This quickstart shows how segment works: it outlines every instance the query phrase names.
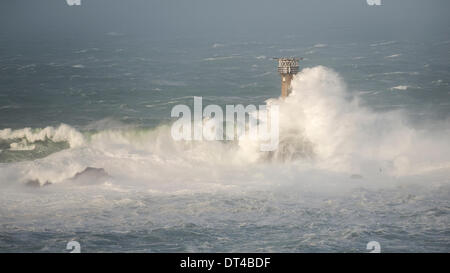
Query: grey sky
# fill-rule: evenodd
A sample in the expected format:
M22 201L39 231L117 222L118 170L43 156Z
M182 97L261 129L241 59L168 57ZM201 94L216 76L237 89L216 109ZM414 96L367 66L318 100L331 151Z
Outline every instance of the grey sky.
M33 37L59 38L72 37L83 39L109 32L119 32L130 36L145 37L156 40L191 39L202 41L219 41L253 39L279 39L289 34L315 40L340 40L344 41L414 39L423 40L429 39L448 40L450 25L450 0L382 0L383 6L379 7L368 6L365 0L82 0L81 7L69 7L64 0L2 0L0 6L0 35L9 39Z

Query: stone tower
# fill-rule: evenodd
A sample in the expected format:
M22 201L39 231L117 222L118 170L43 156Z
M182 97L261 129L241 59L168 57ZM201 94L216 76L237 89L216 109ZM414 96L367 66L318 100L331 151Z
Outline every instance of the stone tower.
M291 82L293 78L294 75L298 73L299 69L299 58L276 58L278 61L278 72L280 73L281 77L281 95L283 98L288 97L291 91Z

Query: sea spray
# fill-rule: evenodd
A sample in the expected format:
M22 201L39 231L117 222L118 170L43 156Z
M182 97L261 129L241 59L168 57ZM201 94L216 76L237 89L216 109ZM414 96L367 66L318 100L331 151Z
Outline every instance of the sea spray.
M419 130L409 125L403 112L397 111L376 113L360 105L357 97L351 96L339 75L331 69L321 66L303 69L294 79L292 94L285 99L269 99L266 104L279 106L280 117L279 132L280 140L278 150L267 152L261 151L258 141L245 138L230 142L218 141L176 141L172 138L170 125L164 125L151 129L126 128L122 129L105 129L86 135L67 125L62 125L56 128L50 127L40 130L25 129L19 130L0 130L0 136L4 139L26 139L28 144L47 139L54 141L67 141L71 148L37 160L3 165L0 173L19 183L28 179L50 180L53 184L63 182L87 167L103 168L120 185L140 185L152 190L164 191L203 190L217 188L259 186L272 183L272 176L266 170L270 169L281 183L299 175L306 170L313 170L338 173L346 177L354 175L366 178L382 175L394 177L425 173L435 170L448 170L450 163L450 145L447 140L448 130L445 126L434 130Z

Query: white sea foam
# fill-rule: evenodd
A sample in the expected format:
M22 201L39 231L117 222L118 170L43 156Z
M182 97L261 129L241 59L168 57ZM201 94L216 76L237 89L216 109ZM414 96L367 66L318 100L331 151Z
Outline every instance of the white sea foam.
M385 41L387 42L382 42L370 44L370 46L375 47L379 46L390 45L396 43L396 41Z
M384 58L396 58L401 56L403 54L395 54L387 56Z
M214 57L204 58L203 61L217 61L231 59L237 57L235 56L224 56L220 57Z
M35 145L29 144L28 143L24 138L23 140L19 142L15 142L10 144L10 150L13 151L30 151L35 149Z
M316 44L312 47L317 48L322 48L327 47L327 44L323 44L319 43L320 44Z
M420 73L416 71L408 71L410 72L404 71L394 71L392 72L387 72L379 73L369 74L369 77L373 77L379 75L387 76L392 75L411 75L409 76L419 75Z
M406 90L410 88L410 86L404 85L400 85L398 86L392 87L391 90Z
M81 146L85 143L85 139L81 133L75 129L65 124L62 124L58 127L47 127L43 129L35 129L27 128L15 130L9 129L10 128L0 130L0 139L9 140L19 139L23 139L27 141L27 143L33 143L37 141L43 141L50 140L56 142L65 142L69 143L70 147L73 148Z

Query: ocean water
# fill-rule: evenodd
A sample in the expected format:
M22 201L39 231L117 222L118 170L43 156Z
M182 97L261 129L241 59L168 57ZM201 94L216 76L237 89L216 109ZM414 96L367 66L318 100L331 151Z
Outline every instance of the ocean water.
M368 252L366 246L369 241L379 241L382 252L449 252L450 243L450 41L436 40L417 42L402 40L378 40L354 43L309 41L287 36L284 43L252 41L204 43L157 43L143 39L135 41L120 33L107 33L102 37L87 43L58 43L53 41L17 46L0 45L0 252L67 252L66 245L71 240L79 241L83 252ZM171 109L178 104L193 105L193 96L203 96L203 104L265 104L268 99L280 104L280 148L269 156L256 149L254 143L209 141L177 142L170 137ZM279 100L280 80L272 56L302 56L301 72L294 78L292 95L284 101ZM103 168L107 176L87 175L81 180L71 179L88 167ZM42 187L26 186L30 180L39 181Z

